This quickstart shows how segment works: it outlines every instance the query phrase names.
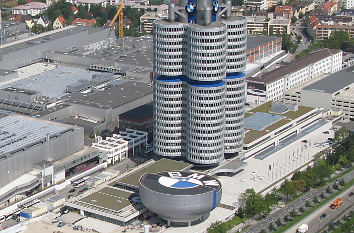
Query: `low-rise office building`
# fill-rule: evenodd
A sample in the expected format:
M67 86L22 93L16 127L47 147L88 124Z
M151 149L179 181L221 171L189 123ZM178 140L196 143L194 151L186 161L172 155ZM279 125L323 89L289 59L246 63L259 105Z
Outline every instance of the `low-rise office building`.
M37 2L33 2L35 1L27 3L26 4L17 6L12 9L12 14L16 15L19 14L24 15L28 15L35 16L45 12L48 8L48 7L45 3Z
M123 160L129 156L127 155L133 155L141 151L147 147L147 133L142 131L135 130L129 129L124 130L126 131L120 131L119 134L113 134L112 137L107 137L104 139L100 136L95 137L95 143L92 144L92 147L97 149L99 152L99 159L100 163L106 162L109 164L114 164Z
M336 111L340 110L344 113L343 118L353 121L354 119L354 66L351 67L333 74L318 81L312 84L307 86L296 92L290 93L286 93L285 97L285 101L289 103L293 103L300 104L305 106L314 107L318 107Z
M246 52L247 62L251 63L263 58L269 56L278 52L281 51L282 43L282 38L280 37L271 36L259 35L248 35L247 38Z
M247 16L245 17L247 21L247 28L248 34L269 35L274 35L281 34L285 33L290 34L291 30L291 19L286 18L284 17L278 16L274 18L273 14L271 13L270 13L266 16L262 15L258 16L257 15L251 16Z
M342 51L330 49L322 49L296 60L292 63L278 68L272 71L259 76L260 77L251 77L247 79L247 102L261 104L270 101L276 101L282 99L285 91L291 89L308 82L324 74L332 74L342 69Z
M243 153L243 158L247 158L261 156L265 156L267 152L269 152L281 143L283 143L297 136L301 132L311 127L318 122L318 120L322 118L322 113L316 108L301 106L294 104L276 103L268 102L245 113L245 135Z

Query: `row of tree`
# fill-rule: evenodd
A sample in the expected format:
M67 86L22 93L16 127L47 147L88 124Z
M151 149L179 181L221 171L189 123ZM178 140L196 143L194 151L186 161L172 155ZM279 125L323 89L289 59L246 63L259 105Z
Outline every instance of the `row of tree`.
M351 38L348 32L344 31L337 31L332 34L329 39L327 39L323 41L312 42L307 49L304 50L297 55L296 58L299 58L307 55L312 52L322 48L340 49L346 52L349 52L354 53L354 38Z
M304 170L295 172L291 179L284 182L279 189L275 189L263 197L262 195L256 193L253 189L249 189L239 197L240 207L238 211L238 216L248 218L257 217L255 218L263 217L271 211L272 206L276 205L284 196L286 201L295 196L296 194L307 191L311 188L316 188L322 186L335 170L340 169L344 166L347 166L354 162L354 134L343 128L336 132L333 149L326 154L325 158L317 158L315 165Z

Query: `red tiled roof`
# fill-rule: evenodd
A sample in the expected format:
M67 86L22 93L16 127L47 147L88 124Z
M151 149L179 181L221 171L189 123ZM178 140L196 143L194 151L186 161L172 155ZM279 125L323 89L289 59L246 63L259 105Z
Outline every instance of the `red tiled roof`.
M293 7L291 6L281 6L277 5L275 9L275 13L281 13L292 14L293 12Z
M75 15L75 12L78 12L78 8L77 7L73 5L74 6L71 6L72 11Z
M96 20L94 19L86 19L76 18L72 23L72 24L77 25L92 26L95 24L96 24Z
M65 20L62 16L58 16L58 19L63 26L65 22Z
M325 2L323 5L323 9L324 8L328 10L330 10L335 4L335 2L331 1L327 1L329 2Z

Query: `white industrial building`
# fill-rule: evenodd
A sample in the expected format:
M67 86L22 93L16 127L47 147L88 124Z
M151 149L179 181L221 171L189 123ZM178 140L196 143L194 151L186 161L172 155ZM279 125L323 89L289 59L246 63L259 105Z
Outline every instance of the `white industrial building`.
M45 12L48 8L48 7L45 3L37 2L31 2L26 4L17 6L12 9L12 14L16 14L27 15L35 16Z
M92 147L98 149L99 153L99 159L100 163L105 161L109 164L114 164L123 160L128 157L128 153L133 155L137 152L140 152L144 148L146 148L147 144L147 137L148 133L141 131L130 129L126 129L126 131L120 131L119 134L115 134L111 137L106 137L105 141L101 136L96 136L95 141L92 145Z
M251 77L247 79L247 102L261 104L270 101L276 101L282 99L285 91L305 84L317 78L326 74L331 74L341 70L342 64L342 50L326 49L322 49L305 56L286 66L281 67L258 77Z
M286 93L284 100L289 103L298 103L305 106L314 107L319 107L324 108L328 110L341 111L344 119L354 120L354 66L351 67L331 75L327 77L317 81L305 87L300 90L295 91Z

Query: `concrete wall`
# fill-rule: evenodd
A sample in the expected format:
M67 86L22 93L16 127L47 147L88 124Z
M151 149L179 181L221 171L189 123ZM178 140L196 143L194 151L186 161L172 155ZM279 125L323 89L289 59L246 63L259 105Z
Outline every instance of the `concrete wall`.
M49 140L29 148L22 151L9 156L7 158L0 161L0 186L3 186L7 184L22 175L32 170L33 168L33 164L46 159L52 158L55 160L61 159L65 157L83 149L84 147L84 138L83 136L84 132L82 128L78 128L72 132L70 131L60 136Z
M329 93L325 93L308 90L301 90L301 96L300 105L311 107L316 107L330 109L331 107L331 101L332 95Z

